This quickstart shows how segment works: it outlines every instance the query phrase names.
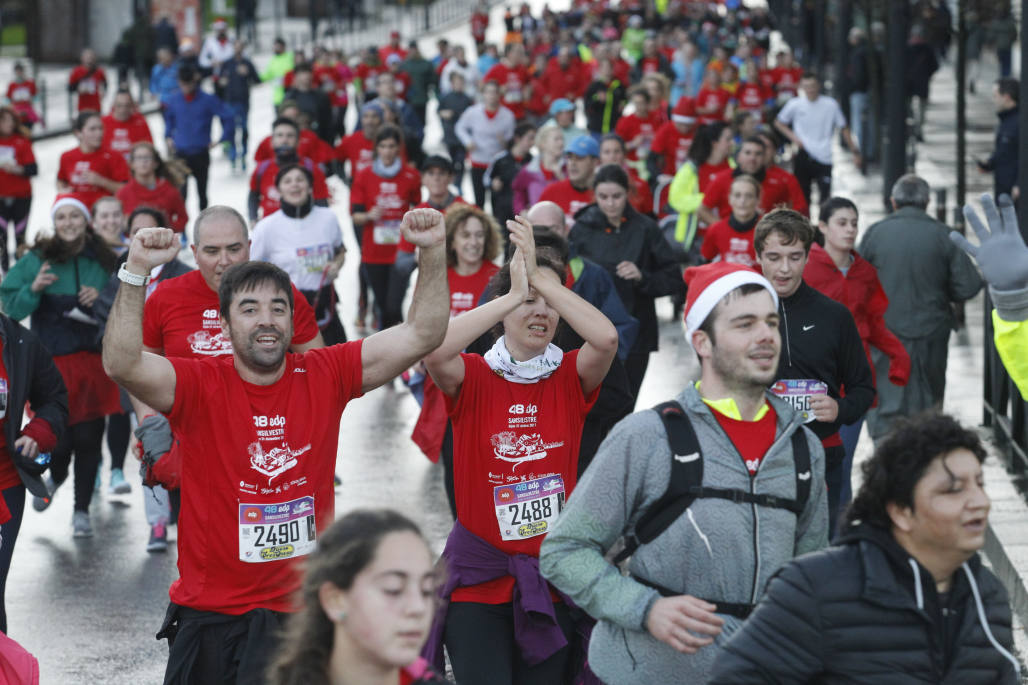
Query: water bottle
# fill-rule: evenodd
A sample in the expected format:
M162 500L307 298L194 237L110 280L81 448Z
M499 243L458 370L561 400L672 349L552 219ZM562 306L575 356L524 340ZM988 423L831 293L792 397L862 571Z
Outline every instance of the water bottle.
M49 465L51 460L51 454L48 452L38 454L34 460L37 465L45 467Z

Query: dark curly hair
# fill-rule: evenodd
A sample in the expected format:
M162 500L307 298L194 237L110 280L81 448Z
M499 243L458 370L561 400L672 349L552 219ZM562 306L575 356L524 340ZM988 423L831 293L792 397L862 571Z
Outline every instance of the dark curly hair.
M413 521L399 513L388 509L359 509L351 512L336 521L320 534L317 550L307 560L301 592L302 606L299 612L289 617L281 647L268 670L268 685L305 685L329 683L328 665L334 638L334 624L325 613L319 598L319 590L326 581L343 590L350 589L357 575L372 562L383 539L393 532L411 532L422 538L420 530Z
M954 450L965 449L973 453L981 463L987 455L978 436L974 431L965 428L951 416L934 412L928 412L914 417L898 420L888 435L877 447L873 456L862 465L863 484L846 512L845 519L847 527L861 522L890 530L892 523L887 511L887 504L892 503L913 509L914 489L933 460Z

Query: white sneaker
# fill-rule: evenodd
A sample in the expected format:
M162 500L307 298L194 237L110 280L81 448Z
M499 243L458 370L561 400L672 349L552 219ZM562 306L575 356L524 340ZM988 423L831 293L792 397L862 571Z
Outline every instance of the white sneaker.
M73 515L73 538L84 538L93 536L93 530L91 526L89 513L84 511L75 511Z

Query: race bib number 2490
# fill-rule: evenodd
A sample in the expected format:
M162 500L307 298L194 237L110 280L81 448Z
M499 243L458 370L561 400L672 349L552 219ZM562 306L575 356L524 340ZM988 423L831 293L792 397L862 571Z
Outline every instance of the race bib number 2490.
M316 529L313 497L305 496L288 502L264 504L239 504L239 559L248 563L261 563L304 556L313 552L316 546Z

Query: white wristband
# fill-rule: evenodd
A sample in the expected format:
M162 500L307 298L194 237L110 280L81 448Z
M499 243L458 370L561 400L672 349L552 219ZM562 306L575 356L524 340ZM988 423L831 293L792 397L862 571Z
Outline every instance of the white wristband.
M123 263L118 272L118 278L123 282L135 286L146 286L150 280L149 275L142 275L136 274L128 270L125 263Z

